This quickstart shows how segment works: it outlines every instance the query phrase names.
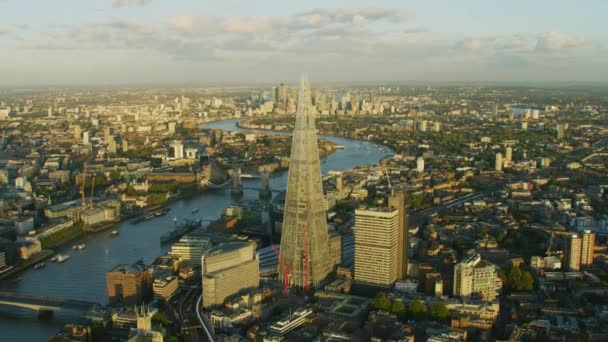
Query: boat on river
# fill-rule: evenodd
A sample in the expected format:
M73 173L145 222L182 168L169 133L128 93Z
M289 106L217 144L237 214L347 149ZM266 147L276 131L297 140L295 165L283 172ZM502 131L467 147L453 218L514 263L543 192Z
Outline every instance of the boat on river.
M202 220L190 221L192 220L185 219L183 223L175 223L175 228L172 230L160 236L160 240L161 244L172 242L177 240L186 234L197 228L201 227L202 223Z
M73 250L82 250L86 248L86 244L82 243L82 244L75 245L73 246Z
M70 257L71 256L67 255L58 254L57 256L53 258L56 263L62 263L68 260Z
M34 269L37 269L35 270L43 268L47 265L43 262L39 263L34 266Z
M111 232L111 236L115 236L119 235L119 231L118 230L114 230Z

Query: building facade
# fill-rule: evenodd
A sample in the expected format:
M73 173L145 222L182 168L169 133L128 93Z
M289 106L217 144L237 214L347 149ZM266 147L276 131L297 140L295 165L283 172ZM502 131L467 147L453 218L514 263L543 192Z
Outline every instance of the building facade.
M258 288L259 284L259 262L256 252L255 243L251 242L239 242L226 243L210 250L203 255L201 263L202 265L202 285L203 291L202 303L205 308L223 304L228 297L235 295L245 290Z
M303 79L299 91L295 127L293 135L282 229L280 257L286 269L279 268L279 280L286 281L291 286L307 288L318 286L328 275L333 267L329 253L329 244L327 224L327 216L324 203L319 154L315 121L308 82Z
M580 271L581 265L582 241L579 235L573 234L566 237L565 241L564 266L567 271Z
M398 242L399 210L391 208L372 208L368 209L357 209L355 212L355 242L354 275L355 281L362 284L384 287L390 287L394 284L398 277Z
M581 258L581 266L588 266L593 264L594 257L595 239L595 233L589 230L585 230L582 235Z
M128 306L140 304L146 296L150 294L152 289L152 275L151 270L144 267L140 267L129 265L119 265L107 273L107 287L110 306L120 304Z
M389 197L389 206L398 210L398 224L397 249L398 259L397 264L398 270L397 279L404 279L407 274L408 248L408 214L406 210L405 196L402 192L393 191Z
M454 296L458 296L464 298L470 298L474 296L479 297L485 301L493 301L497 296L501 286L501 281L497 274L495 265L482 259L478 253L467 257L459 263L458 262L454 267L453 292Z

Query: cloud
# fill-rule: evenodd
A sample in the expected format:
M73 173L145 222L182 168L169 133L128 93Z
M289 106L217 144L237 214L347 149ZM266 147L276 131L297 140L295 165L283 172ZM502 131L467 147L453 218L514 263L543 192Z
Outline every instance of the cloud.
M536 49L540 51L560 51L574 48L578 48L587 46L591 43L587 39L577 36L553 31L541 34L538 38Z
M118 8L120 7L124 7L134 5L141 6L145 6L151 3L153 1L151 0L112 0L112 7Z
M352 65L352 70L383 69L387 65L395 65L395 69L410 67L414 65L433 65L433 69L452 73L476 66L512 69L548 65L563 67L568 57L566 51L573 47L586 45L587 40L562 33L521 34L468 37L453 40L433 35L429 29L417 24L414 13L390 8L331 8L317 9L284 15L254 16L217 16L193 13L178 14L158 21L126 19L122 18L84 24L51 25L37 32L30 32L20 46L27 49L76 51L94 50L99 51L111 50L132 51L142 50L149 54L177 61L222 63L236 67L270 65L280 62L285 67L291 63L299 68L309 65L345 68ZM121 0L122 3L136 4L150 1L146 0L129 1Z

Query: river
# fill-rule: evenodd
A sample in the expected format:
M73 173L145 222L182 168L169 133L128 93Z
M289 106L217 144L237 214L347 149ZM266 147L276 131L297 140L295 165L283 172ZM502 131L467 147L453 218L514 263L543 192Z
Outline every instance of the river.
M81 240L88 246L83 250L74 252L71 248L74 243L59 249L58 253L70 255L70 259L60 265L48 261L46 267L38 270L30 269L10 279L4 279L0 285L0 290L18 293L83 300L107 304L106 281L106 272L118 264L130 264L142 258L147 264L166 252L170 246L160 246L159 239L161 235L171 229L173 217L182 218L213 220L219 217L221 209L234 203L229 193L229 189L219 191L207 192L192 198L177 201L169 205L170 210L169 215L135 225L123 221L119 226L120 235L111 238L109 231L87 236ZM45 341L76 316L72 313L58 313L51 319L38 319L36 314L30 311L4 307L0 306L0 341ZM362 165L378 164L379 160L387 154L378 145L339 137L321 136L325 139L344 146L344 150L338 150L325 158L322 163L323 175L332 170L343 170ZM251 131L266 134L288 134L286 133L243 129L236 126L238 120L226 120L208 124L202 127L236 131ZM270 178L271 189L284 189L287 182L287 171ZM257 199L258 195L256 191L245 190L243 199ZM259 179L243 180L245 186L259 187ZM198 213L192 214L193 209L201 209Z

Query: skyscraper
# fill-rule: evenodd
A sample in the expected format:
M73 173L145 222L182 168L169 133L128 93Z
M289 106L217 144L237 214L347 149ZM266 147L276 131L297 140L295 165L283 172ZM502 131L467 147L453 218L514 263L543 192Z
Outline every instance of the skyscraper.
M389 196L389 207L391 207L398 210L398 228L397 254L398 259L397 264L397 275L398 279L402 279L406 277L407 273L408 241L408 215L405 206L405 198L403 193L394 190Z
M495 170L498 171L502 171L503 163L503 157L501 153L497 153L495 157Z
M581 259L581 266L593 265L594 254L595 238L595 233L589 230L585 230L582 235Z
M308 82L303 79L299 91L295 127L293 135L282 231L280 257L285 269L281 268L279 274L281 281L286 279L289 285L299 287L317 286L325 279L333 267L329 255L329 244L321 176L319 154L315 121Z
M398 262L399 258L398 251L398 228L400 223L399 214L399 210L392 208L370 208L355 210L355 249L354 278L356 282L363 284L384 287L390 287L394 284L398 277Z
M506 147L506 160L509 165L512 161L512 156L513 148L509 146L510 147Z
M573 234L566 237L565 246L565 251L564 262L565 270L570 271L580 271L581 261L582 240L577 234Z

